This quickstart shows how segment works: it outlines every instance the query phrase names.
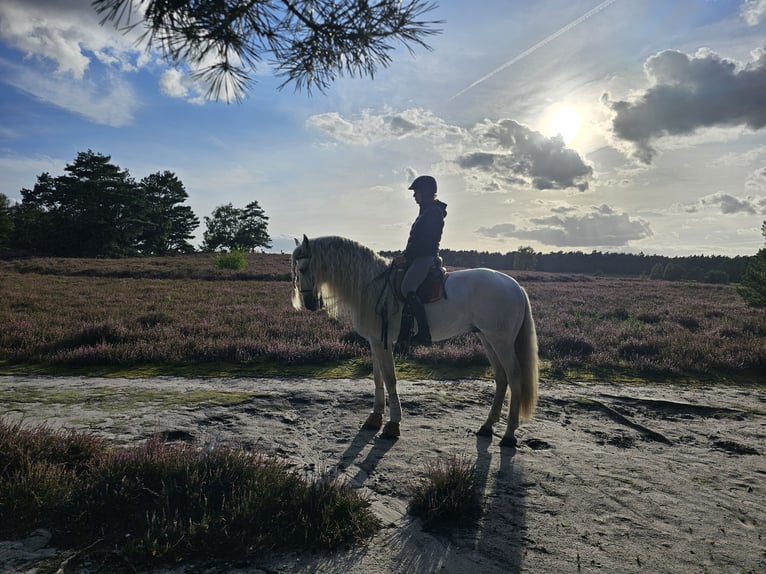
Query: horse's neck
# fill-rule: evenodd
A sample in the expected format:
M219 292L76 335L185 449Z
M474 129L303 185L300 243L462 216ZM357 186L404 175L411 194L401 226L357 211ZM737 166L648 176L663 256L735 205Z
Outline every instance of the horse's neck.
M374 279L382 273L386 265L384 260L362 246L351 242L344 242L339 245L332 245L328 240L328 248L324 251L323 272L323 279L335 296L339 297L343 304L355 306L364 306L369 295L368 291L373 288Z

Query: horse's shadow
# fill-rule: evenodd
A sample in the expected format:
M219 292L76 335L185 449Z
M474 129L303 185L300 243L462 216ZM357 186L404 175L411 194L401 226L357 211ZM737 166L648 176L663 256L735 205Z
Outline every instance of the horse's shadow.
M423 537L417 534L424 527L419 520L411 520L392 536L398 549L398 564L412 572L436 571L455 558L455 553L471 556L492 571L498 567L503 571L512 573L521 571L524 539L526 534L524 473L521 464L514 462L518 449L501 447L490 437L476 436L476 489L484 505L480 519L448 531L435 530L430 532L433 537L432 542L424 545ZM341 454L336 470L343 472L353 465L358 469L349 482L355 487L362 486L383 458L397 441L376 436L375 430L360 429L345 451ZM361 461L356 461L371 443L372 446Z
M352 441L346 449L340 456L336 468L337 472L342 473L353 464L358 467L356 474L350 478L350 484L355 487L361 486L377 466L380 461L385 455L396 444L396 439L384 438L376 435L377 431L370 429L360 428ZM372 441L373 445L363 460L355 462L362 452Z

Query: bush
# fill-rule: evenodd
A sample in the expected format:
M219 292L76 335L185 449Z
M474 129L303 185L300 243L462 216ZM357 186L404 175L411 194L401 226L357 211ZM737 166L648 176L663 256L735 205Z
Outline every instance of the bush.
M345 541L369 537L380 527L379 521L369 509L369 501L345 484L321 475L312 481L288 468L286 464L259 453L224 447L208 450L185 444L165 443L157 437L135 447L112 449L102 440L81 433L53 431L43 426L30 430L0 420L0 514L5 518L0 525L0 537L21 538L37 527L48 527L66 548L91 546L94 553L105 549L134 560L180 560L193 557L222 558L248 557L285 546L334 547Z
M409 510L411 514L422 518L425 526L430 528L440 526L465 525L481 515L481 506L477 484L476 464L467 457L454 455L446 461L436 461L426 466L426 476L413 489Z
M216 267L220 269L243 270L247 267L247 262L246 255L243 251L234 249L227 253L218 254L215 259Z

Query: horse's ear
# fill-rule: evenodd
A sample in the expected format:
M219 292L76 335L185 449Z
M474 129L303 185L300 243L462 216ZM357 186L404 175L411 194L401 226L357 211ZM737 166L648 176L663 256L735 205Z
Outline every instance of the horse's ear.
M300 245L300 241L296 238L294 238L295 245L296 247Z
M309 250L309 240L308 238L304 233L303 238L303 242L302 244L308 254Z

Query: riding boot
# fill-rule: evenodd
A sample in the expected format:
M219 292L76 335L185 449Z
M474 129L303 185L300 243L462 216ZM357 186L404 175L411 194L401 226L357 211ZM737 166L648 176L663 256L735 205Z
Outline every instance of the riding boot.
M422 302L415 292L409 292L407 295L407 305L418 326L417 332L415 336L411 338L411 344L418 344L426 346L430 346L432 342L429 328L424 307Z

